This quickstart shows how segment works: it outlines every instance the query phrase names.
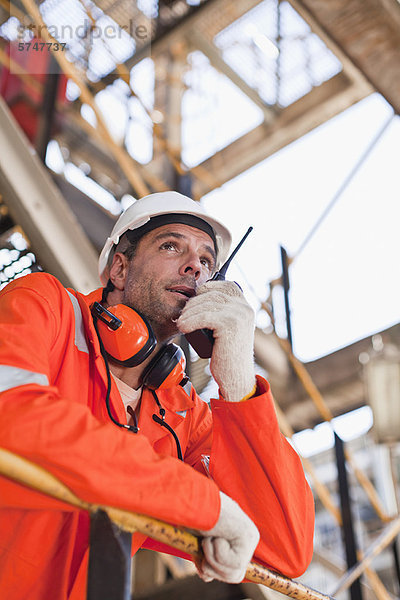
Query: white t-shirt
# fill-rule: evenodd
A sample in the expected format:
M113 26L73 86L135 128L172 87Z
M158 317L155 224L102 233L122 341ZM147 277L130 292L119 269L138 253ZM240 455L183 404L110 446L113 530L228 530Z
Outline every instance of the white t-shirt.
M125 407L127 423L129 425L134 425L133 419L131 415L127 412L128 405L136 412L137 420L138 420L139 413L138 406L140 402L142 391L142 387L134 389L118 378L112 373L112 377L113 377L121 396L123 402Z

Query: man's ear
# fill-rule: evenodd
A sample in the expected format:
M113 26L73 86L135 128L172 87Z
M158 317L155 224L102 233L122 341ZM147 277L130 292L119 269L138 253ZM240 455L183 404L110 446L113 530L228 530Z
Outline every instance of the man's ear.
M113 257L113 260L109 270L109 278L117 290L123 291L125 286L125 282L128 270L128 260L124 254L120 252L116 252Z

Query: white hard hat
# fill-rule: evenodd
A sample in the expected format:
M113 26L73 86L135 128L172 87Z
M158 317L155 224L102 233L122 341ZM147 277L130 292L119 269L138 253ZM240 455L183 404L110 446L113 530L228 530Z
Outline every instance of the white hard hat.
M168 191L148 195L136 201L122 213L116 223L101 252L98 265L100 278L104 286L108 282L105 273L110 252L114 245L118 244L121 237L126 231L137 229L149 221L151 217L173 213L192 215L205 221L212 229L215 235L217 250L217 269L227 260L232 238L229 231L222 223L208 215L199 203L175 191Z

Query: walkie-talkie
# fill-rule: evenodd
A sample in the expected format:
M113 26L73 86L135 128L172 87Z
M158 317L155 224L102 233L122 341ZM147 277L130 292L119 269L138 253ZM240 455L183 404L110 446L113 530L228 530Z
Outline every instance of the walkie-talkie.
M203 328L187 334L185 336L188 342L201 358L211 358L214 341L213 331ZM209 281L214 281L225 280L225 276L228 268L232 260L250 233L253 229L253 227L249 227L249 229L224 264L214 275ZM240 289L239 283L237 284Z

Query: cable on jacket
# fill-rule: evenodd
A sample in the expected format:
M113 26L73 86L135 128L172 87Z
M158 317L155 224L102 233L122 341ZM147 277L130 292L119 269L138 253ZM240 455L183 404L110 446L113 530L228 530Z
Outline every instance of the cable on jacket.
M101 354L103 358L106 370L107 376L107 391L105 401L108 414L112 422L119 427L126 429L134 433L138 432L137 422L133 426L121 423L115 419L111 412L109 400L110 400L111 386L111 375L110 371L106 352L100 335L98 330L97 323L97 319L94 318L93 321L96 332L99 340L100 350ZM135 420L136 422L136 415Z
M156 394L155 390L151 390L151 391L159 409L160 414L161 418L155 414L152 415L153 420L163 427L167 429L171 433L175 440L177 448L177 454L179 460L183 461L183 457L180 444L179 439L176 433L173 429L165 420L165 410L162 406Z

